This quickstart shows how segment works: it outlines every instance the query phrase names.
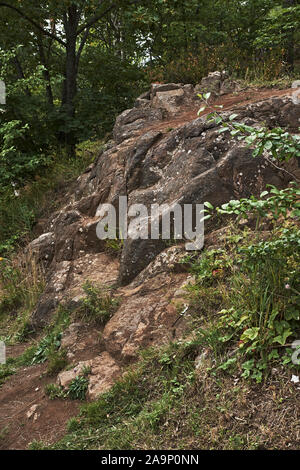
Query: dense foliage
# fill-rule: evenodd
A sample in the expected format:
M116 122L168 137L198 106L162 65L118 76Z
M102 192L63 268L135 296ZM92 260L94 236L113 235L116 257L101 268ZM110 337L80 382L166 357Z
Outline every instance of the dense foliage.
M196 274L198 281L196 292L217 284L216 288L222 297L220 309L208 332L200 329L199 334L203 341L215 350L218 360L218 369L226 370L236 366L245 378L251 377L258 382L262 381L264 371L270 371L270 365L279 363L293 367L291 346L299 334L300 307L299 300L299 276L300 236L298 220L299 216L299 200L300 192L295 184L283 191L273 187L261 194L259 200L253 196L249 199L234 200L216 209L218 215L222 217L235 217L235 225L228 234L225 247L217 250L208 251L205 255L193 264L193 270ZM240 219L251 220L255 230L241 228L237 223ZM211 205L207 204L210 215L215 211ZM221 282L226 286L227 292L220 287Z
M258 382L262 381L264 373L274 362L293 367L291 347L299 334L300 305L299 300L299 273L300 239L299 224L300 206L299 199L300 193L298 184L294 180L288 188L280 190L273 186L262 192L259 199L252 195L249 199L232 200L215 209L209 202L205 203L207 214L204 219L210 219L215 212L219 217L233 217L235 225L226 239L225 248L210 251L193 263L193 270L197 277L198 283L195 289L198 294L222 279L223 289L218 285L217 290L221 295L219 316L207 330L199 329L200 342L206 343L213 349L219 361L217 370L226 370L235 367L241 372L242 377L251 377ZM232 114L226 123L218 112L208 114L208 120L215 120L222 125L219 132L230 132L233 137L245 141L253 150L253 158L262 154L273 164L277 166L293 157L299 157L300 151L299 136L292 135L280 128L271 130L251 127L234 121L237 116ZM243 219L247 227L254 226L253 230L241 228L238 224ZM207 104L208 95L202 95L202 100ZM225 348L219 346L225 343Z

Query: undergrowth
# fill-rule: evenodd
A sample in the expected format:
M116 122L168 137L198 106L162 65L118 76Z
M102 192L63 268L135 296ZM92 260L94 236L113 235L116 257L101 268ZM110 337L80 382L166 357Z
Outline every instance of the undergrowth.
M43 292L45 285L44 270L30 254L24 254L20 252L18 256L13 258L0 258L0 309L1 337L7 341L25 341L31 331L29 319L41 293Z
M188 287L189 309L189 328L184 339L158 349L151 348L143 352L139 361L106 393L94 403L83 406L80 415L68 423L66 436L53 445L34 441L30 447L36 449L184 449L188 448L219 449L293 448L298 442L293 437L293 418L297 401L295 386L291 381L292 374L299 374L299 364L293 363L291 343L300 336L299 273L299 190L295 185L282 191L272 187L257 199L252 197L248 200L232 201L217 210L207 203L208 215L215 213L227 219L229 225L215 245L202 253L185 259L195 277L195 284ZM260 414L260 423L265 423L258 428L256 412Z
M287 189L281 190L271 187L270 191L264 191L259 199L253 197L230 202L215 210L210 204L206 203L208 218L216 212L221 217L234 217L235 221L229 227L226 234L219 241L219 246L206 251L199 257L190 257L191 270L196 279L195 285L190 287L191 305L194 311L194 330L199 342L210 351L214 359L213 373L220 371L234 372L244 378L251 378L260 383L273 367L278 366L296 369L300 367L292 361L294 342L300 338L300 294L299 290L300 234L298 221L299 213L299 189L293 185Z
M119 304L119 300L114 298L109 291L95 286L91 282L87 282L83 285L83 289L86 295L83 299L80 306L75 309L70 309L62 305L59 306L51 322L43 331L43 335L39 340L35 340L30 321L30 309L26 310L26 316L19 314L15 322L9 325L9 331L14 331L14 334L4 336L5 343L24 342L31 338L31 344L25 351L25 352L16 358L10 358L5 365L0 366L0 384L4 382L6 378L15 373L19 367L47 363L47 367L46 374L52 376L58 373L66 367L68 363L66 350L61 347L61 341L63 332L69 325L72 321L80 319L84 324L93 324L96 326L104 326L111 317ZM28 289L26 298L32 294L30 288L26 285ZM74 395L76 395L76 382L74 385ZM1 306L7 306L6 302Z
M54 375L61 371L67 364L66 350L60 348L61 344L62 331L70 324L70 312L62 307L59 307L50 325L45 328L43 337L40 339L35 341L33 340L30 346L19 356L15 358L8 358L6 364L0 366L0 385L11 375L17 372L20 367L42 364L48 361L48 366L46 372L49 375Z
M285 378L274 397L273 388L267 387L264 390L265 401L260 409L262 388L235 376L228 377L222 370L217 377L206 372L211 363L209 359L204 359L195 367L201 348L197 338L186 339L158 349L151 348L141 353L140 361L128 370L124 376L107 392L101 395L96 402L83 405L78 416L68 421L66 434L59 442L50 445L45 442L34 441L28 448L33 449L69 450L110 449L119 450L148 449L254 449L280 445L284 448L287 432L293 443L293 434L294 424L292 420L296 400L294 386ZM265 425L258 429L255 425L254 407L262 416ZM291 429L277 425L284 412ZM54 398L62 398L59 390L53 385L51 392Z
M89 381L88 377L88 373L83 371L82 374L78 375L72 380L67 389L63 389L62 387L55 384L48 384L45 388L45 392L48 397L52 400L59 399L63 399L80 400L82 401L86 399L86 395Z
M83 142L77 149L77 158L71 159L62 154L53 157L49 156L48 160L52 162L48 166L47 171L36 175L34 179L21 187L13 186L7 186L0 189L0 255L6 255L15 251L17 246L24 243L31 235L31 231L34 224L39 217L45 217L55 210L60 205L60 197L65 193L71 182L75 180L93 160L95 156L104 144L101 140L94 142Z
M97 287L88 281L83 284L83 289L85 296L82 301L81 304L75 313L76 317L87 323L93 323L104 326L109 320L112 316L116 309L119 303L118 299L112 297L110 291L106 290L101 287Z

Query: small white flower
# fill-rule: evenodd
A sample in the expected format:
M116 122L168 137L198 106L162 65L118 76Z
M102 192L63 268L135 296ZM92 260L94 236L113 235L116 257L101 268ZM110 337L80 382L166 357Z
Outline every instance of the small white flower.
M295 384L300 382L299 376L293 375L292 374L291 382L295 383Z

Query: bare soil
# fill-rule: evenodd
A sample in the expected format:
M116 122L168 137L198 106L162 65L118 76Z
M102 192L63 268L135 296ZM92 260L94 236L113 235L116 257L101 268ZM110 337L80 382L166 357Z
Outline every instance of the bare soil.
M55 382L56 377L46 375L47 363L19 368L16 373L8 378L0 390L0 450L25 450L31 442L44 440L51 443L56 441L65 434L67 421L77 415L83 402L63 399L50 400L44 390L46 385ZM79 339L80 344L84 344L86 348L76 351L73 361L76 365L79 361L90 360L102 352L101 342L95 343L95 337L98 333L92 325L84 329ZM7 358L16 357L23 353L31 344L25 343L7 347ZM33 405L37 405L37 419L27 417L27 413Z
M295 90L290 88L281 90L277 89L265 89L263 88L259 89L251 88L249 89L238 93L228 94L221 97L214 101L213 106L218 105L223 106L223 111L231 110L248 106L250 104L266 100L272 97L287 96L291 96ZM199 105L193 109L187 108L189 109L182 108L182 111L178 117L151 125L147 130L155 130L165 132L170 129L175 129L197 118L198 116L198 111L201 106L201 102L199 98ZM213 108L208 108L199 115L201 117L215 110Z

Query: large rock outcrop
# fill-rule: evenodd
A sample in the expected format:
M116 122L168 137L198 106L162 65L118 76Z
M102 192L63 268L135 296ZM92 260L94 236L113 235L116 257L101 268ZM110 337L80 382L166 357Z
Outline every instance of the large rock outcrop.
M179 307L184 300L178 298L178 292L189 276L178 262L184 251L184 246L168 248L163 240L124 240L120 257L114 256L107 249L106 241L97 239L96 228L99 218L98 206L103 203L111 203L118 209L119 196L127 196L129 204L144 204L148 209L153 203L171 205L176 202L181 204L210 202L216 206L234 198L246 197L259 192L269 183L280 187L287 183L287 176L268 164L264 157L253 159L251 150L227 133L219 134L217 124L206 122L205 117L197 117L197 110L200 105L195 94L201 90L201 86L173 84L157 85L137 99L133 109L125 111L117 118L113 134L113 138L101 152L93 165L78 179L76 192L66 195L66 204L60 211L56 212L44 226L44 233L27 247L47 268L48 277L46 289L33 315L33 325L37 327L46 323L60 301L71 302L83 296L82 285L86 279L102 285L118 287L116 294L122 298L119 308L105 328L103 334L103 343L110 361L117 361L116 371L120 363L132 360L136 355L139 348L172 340L183 332L184 322L177 322ZM263 122L270 126L281 125L295 130L299 126L300 106L294 105L288 92L283 96L270 98L241 107L236 106L237 119L255 125ZM222 94L221 90L230 89L228 78L214 75L206 84L213 81L217 94ZM229 115L224 111L224 119Z

